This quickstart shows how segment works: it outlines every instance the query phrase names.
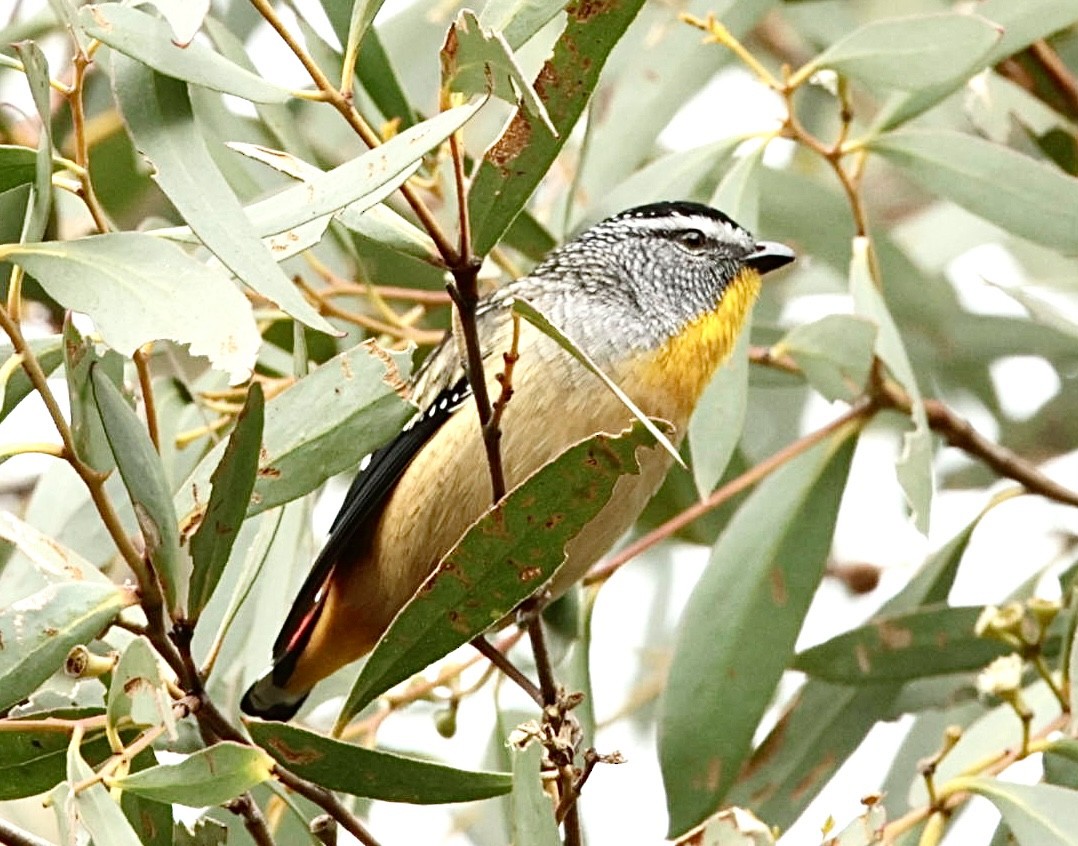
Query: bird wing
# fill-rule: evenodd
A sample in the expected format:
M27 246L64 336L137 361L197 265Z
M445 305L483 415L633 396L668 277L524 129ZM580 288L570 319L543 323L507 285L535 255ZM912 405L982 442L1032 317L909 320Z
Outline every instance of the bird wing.
M311 633L327 594L326 587L342 554L357 541L361 533L380 512L382 506L409 463L440 428L472 394L467 378L458 372L456 381L436 394L424 411L417 415L391 442L372 453L362 463L332 524L328 540L316 559L273 646L273 659L276 664L289 655L298 656Z

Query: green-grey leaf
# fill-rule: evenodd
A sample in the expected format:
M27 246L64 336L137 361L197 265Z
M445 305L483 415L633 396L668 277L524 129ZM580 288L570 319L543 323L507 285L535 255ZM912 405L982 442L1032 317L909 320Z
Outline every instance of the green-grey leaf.
M540 119L520 107L501 137L486 153L469 191L469 208L473 231L473 248L478 255L485 255L497 243L521 210L563 146L583 110L609 54L642 6L642 0L614 0L599 7L587 0L572 0L566 8L568 20L551 57L540 72L541 98L556 131L552 133Z
M766 147L761 144L757 149L735 161L723 177L711 198L710 205L724 211L749 231L757 231L759 221L760 181L760 168Z
M23 367L21 365L14 368L1 388L3 400L0 404L0 421L7 417L11 412L34 389ZM54 335L49 337L28 340L27 343L45 375L50 375L63 360L63 347L62 336ZM0 348L0 364L9 360L15 353L11 344L2 344Z
M442 86L444 90L459 92L467 96L484 94L488 92L513 105L519 104L532 117L538 119L551 134L557 134L544 105L520 67L509 45L501 34L482 27L474 11L463 9L449 30L441 52Z
M91 377L94 396L110 447L134 508L153 569L162 587L168 609L176 617L184 609L187 584L186 570L188 566L180 550L178 525L162 463L150 439L145 426L127 403L119 389L99 367L92 367Z
M331 476L355 466L366 455L389 440L415 412L415 408L398 395L406 380L410 353L388 353L369 341L331 359L266 403L259 473L247 513L249 517L309 493ZM176 508L186 524L209 487L212 472L221 459L226 445L220 444L205 457L176 494Z
M937 84L898 94L884 106L874 122L874 131L886 131L919 115L954 91L982 68L993 66L1005 58L1062 29L1078 20L1078 9L1065 0L1026 0L1020 3L1009 0L985 0L976 7L977 14L1002 28L1002 36L989 51L964 69L958 69L951 78Z
M142 846L141 841L129 824L118 803L113 800L108 791L99 781L70 797L78 817L96 843L112 846ZM82 757L78 746L70 744L67 753L67 777L70 782L77 783L91 779L94 773Z
M704 497L713 490L722 477L739 441L744 427L748 400L748 351L750 334L746 327L739 335L730 357L717 371L698 402L690 422L687 434L692 460L692 473L699 493Z
M35 171L36 151L32 148L14 145L0 145L0 194L15 187L33 182L35 178Z
M756 749L727 798L728 802L753 806L768 822L785 827L793 823L877 722L895 717L896 700L903 688L901 683L884 683L857 688L810 679L781 716L777 725ZM882 617L911 612L924 604L943 602L949 594L972 533L983 517L999 500L994 500L960 532L930 557L902 590L883 605L877 616Z
M983 607L965 607L929 606L912 612L875 618L871 623L844 633L799 654L791 667L815 677L838 683L855 684L913 680L929 676L980 670L995 658L1012 652L1013 648L998 641L978 637L973 630Z
M0 538L12 543L48 581L78 581L85 580L111 585L110 580L94 566L72 550L66 547L54 537L49 536L7 511L0 511Z
M791 330L775 347L776 353L786 353L796 362L811 385L826 399L850 402L863 392L871 370L877 333L876 325L866 319L847 315L828 315L812 323L800 325Z
M344 52L343 61L343 71L349 78L353 77L361 44L384 0L353 0L352 10Z
M261 242L244 214L243 208L211 156L202 131L196 124L185 83L157 74L153 70L121 54L113 54L113 89L135 147L154 165L154 179L207 248L245 284L280 307L283 311L314 329L336 335L332 326L305 300Z
M131 723L141 726L157 725L167 721L167 725L172 726L171 701L164 687L157 656L146 638L141 636L132 640L123 653L111 674L106 709L109 732L116 735L121 720L129 719Z
M792 655L794 642L812 597L824 571L838 509L855 444L857 427L852 424L791 462L761 484L737 512L714 548L710 563L695 588L682 617L659 722L659 753L667 799L670 837L680 836L709 817L720 805L748 757L756 728Z
M212 365L231 374L233 381L246 378L253 366L261 340L249 303L226 276L189 257L178 247L141 233L124 232L59 242L0 245L0 258L13 260L35 277L52 297L67 308L89 314L105 343L129 358L140 347L153 340L167 339L190 345L192 354L208 356Z
M24 223L20 241L24 242L41 240L45 235L52 205L52 186L51 179L53 168L52 155L53 149L51 95L48 60L36 43L29 41L13 45L23 63L27 79L35 106L41 119L41 131L35 157L35 174L33 194L30 200L29 214Z
M492 0L483 5L479 15L479 23L485 28L501 33L510 49L517 50L556 16L565 5L563 0Z
M74 324L69 313L65 318L63 329L63 345L64 373L68 387L71 431L76 453L80 459L99 472L109 472L116 466L94 398L90 372L96 365L115 385L123 382L123 359L114 352L108 351L103 355L99 355L92 340L84 339Z
M551 797L544 792L540 772L543 748L540 742L534 740L522 749L510 744L510 752L513 764L511 804L512 812L512 843L516 846L556 846L561 843Z
M965 71L996 44L1002 36L1001 29L978 15L943 13L872 21L839 40L795 73L793 79L803 81L820 69L828 68L870 84L906 90L917 89L946 81Z
M245 723L253 739L281 764L293 772L322 786L356 796L386 801L419 804L437 804L470 801L488 798L510 792L511 780L508 774L462 770L440 764L349 744L288 724L249 719Z
M255 102L266 103L283 103L292 98L289 91L230 61L202 43L195 41L182 46L176 43L169 25L163 21L133 8L114 3L82 6L78 15L79 25L86 34L101 41L119 52L169 77L199 85Z
M960 778L951 783L955 788L968 791L985 797L994 803L1020 846L1077 846L1078 836L1078 792L1061 787L1047 784L1024 785L1009 783L989 778Z
M0 731L0 801L29 797L45 792L65 778L66 758L70 737L68 733L43 727L39 729L24 727L17 731ZM94 767L113 754L105 733L97 730L87 733L80 748L80 754ZM102 712L100 707L75 708L37 713L20 718L25 720L55 718L69 720L98 716ZM130 730L123 735L124 742L131 741L138 732Z
M548 583L565 559L565 546L605 506L619 477L639 472L637 449L655 444L651 434L638 422L619 436L599 434L578 443L535 472L478 520L444 558L390 625L363 666L337 721L340 727L377 696L483 632Z
M270 778L274 762L261 748L225 741L197 751L178 764L163 764L117 779L110 779L109 784L151 799L196 807L220 804L228 801Z
M231 553L232 548L249 508L258 470L264 420L264 401L261 385L255 381L249 389L247 397L221 458L210 479L212 487L205 515L189 544L193 565L188 606L188 619L196 620L212 595Z
M1067 175L1051 164L1037 161L1014 150L968 134L945 130L902 130L877 137L867 147L889 160L930 191L955 203L1012 233L1064 253L1078 253L1078 178Z
M0 713L30 694L60 667L72 647L88 642L99 635L123 609L137 601L133 591L116 585L93 582L72 581L48 586L33 594L9 605L0 612L0 692Z
M856 313L874 322L877 326L876 353L911 397L911 417L915 428L904 435L902 452L896 464L897 477L913 513L914 523L923 534L928 532L934 484L932 461L933 453L932 438L916 376L897 325L875 283L870 270L870 245L866 238L856 237L853 242L850 270L850 286Z

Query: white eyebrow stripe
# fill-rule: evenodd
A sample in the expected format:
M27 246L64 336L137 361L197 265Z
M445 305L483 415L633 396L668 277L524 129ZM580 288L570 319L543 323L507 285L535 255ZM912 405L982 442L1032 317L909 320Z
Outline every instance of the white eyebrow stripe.
M635 229L668 231L691 228L695 228L710 236L719 240L751 241L751 237L747 231L724 221L700 215L672 215L651 218L625 218L623 222Z

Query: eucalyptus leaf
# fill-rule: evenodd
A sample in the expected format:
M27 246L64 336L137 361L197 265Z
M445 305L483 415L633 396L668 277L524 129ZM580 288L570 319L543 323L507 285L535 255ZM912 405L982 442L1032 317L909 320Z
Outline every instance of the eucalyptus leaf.
M828 315L812 323L799 325L786 334L773 349L774 354L788 354L801 369L809 383L826 399L850 402L862 394L867 384L873 360L878 328L867 319L845 315Z
M965 73L1001 39L1002 29L977 14L943 13L871 21L833 44L794 74L791 81L802 81L821 69L830 69L870 84L901 89L917 89L945 82Z
M235 541L248 511L258 472L264 421L264 400L261 385L254 381L248 391L247 398L219 463L211 475L211 491L205 515L190 542L192 570L188 608L188 619L195 620L209 601L228 561Z
M63 306L90 316L105 343L128 358L144 344L167 338L190 346L193 355L207 355L212 365L230 374L233 381L241 381L251 372L260 340L249 303L226 276L193 259L177 247L141 233L126 232L44 243L0 245L0 258L15 261L29 273Z
M141 840L127 821L118 803L113 800L108 791L99 781L76 793L72 792L68 800L74 807L74 812L95 842L115 846L143 846ZM78 746L73 743L68 746L67 759L67 778L73 785L93 778L94 774L81 755Z
M789 463L762 483L739 509L712 551L711 559L682 616L659 721L659 752L670 818L669 836L678 837L703 822L719 807L751 752L751 740L792 654L794 641L825 567L836 517L856 439L856 426L849 426Z
M745 422L748 399L748 376L749 370L748 351L750 334L746 327L739 335L729 359L720 366L701 396L689 424L687 436L692 457L692 472L699 494L703 497L712 492L722 477L738 445Z
M1012 233L1065 253L1078 253L1078 178L1065 174L1053 165L1030 158L1014 150L968 134L945 130L904 129L881 136L869 142L868 147L898 167L928 190L957 204Z
M466 771L429 761L406 757L381 750L370 749L333 739L293 725L249 719L245 723L255 742L291 771L324 787L353 795L386 801L419 804L438 804L478 800L508 793L512 781L505 773Z
M0 713L5 711L31 693L59 668L72 648L95 638L115 619L122 609L135 603L137 599L134 590L110 584L73 581L48 586L33 594L9 605L0 612L0 641L5 646L0 652Z
M23 42L13 45L22 61L34 103L41 121L41 131L35 156L35 174L32 195L29 202L29 213L24 223L20 241L31 242L43 239L46 233L52 205L53 142L50 80L48 60L35 42Z
M109 780L110 785L155 800L199 807L227 802L270 777L274 761L264 751L256 747L225 741L195 752L178 764L163 764L124 777Z
M2 387L2 403L0 403L0 421L7 417L34 389L22 365L13 367ZM28 340L27 344L37 360L43 372L47 377L63 362L63 343L61 335L53 335L46 338ZM11 344L2 344L0 348L0 366L9 361L15 353Z
M126 125L137 148L154 166L154 179L208 249L245 284L280 307L284 311L314 329L335 335L334 328L314 310L280 268L247 221L242 206L212 158L203 133L196 123L185 83L161 75L132 59L116 53L113 57L113 89Z
M122 721L139 726L147 726L163 724L174 729L171 698L165 688L157 656L146 638L141 636L134 639L123 652L111 674L106 707L107 730L115 745L120 746L119 729Z
M78 14L79 27L89 36L99 40L121 53L169 77L199 85L255 102L268 103L284 103L292 97L289 91L230 61L200 42L184 41L183 36L193 33L199 26L190 27L190 21L178 38L169 24L137 9L115 3L82 6ZM190 8L198 3L187 3Z
M37 153L33 148L14 145L0 145L0 194L21 185L32 183L35 178L35 164Z
M543 748L539 741L532 741L522 748L510 743L510 753L513 765L512 790L511 798L513 843L517 846L558 846L561 842L551 799L543 790L540 771Z
M954 787L986 797L996 806L1020 846L1075 846L1078 841L1078 793L1069 789L1049 784L1021 785L990 778L967 778L956 779Z
M178 525L162 463L143 424L115 385L99 367L93 367L90 374L94 399L101 417L105 433L136 514L153 572L161 585L167 606L174 619L181 615L186 603L188 564L180 549Z

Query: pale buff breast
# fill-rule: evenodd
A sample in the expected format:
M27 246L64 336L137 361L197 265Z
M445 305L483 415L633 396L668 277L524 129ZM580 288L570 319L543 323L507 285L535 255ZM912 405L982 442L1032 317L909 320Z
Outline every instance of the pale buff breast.
M450 548L491 504L490 476L474 403L470 400L442 428L406 469L366 543L357 543L357 560L339 569L318 624L288 686L302 689L327 674L327 663L339 667L369 652L396 614ZM502 453L507 485L511 489L570 446L598 432L619 433L632 423L632 414L600 381L534 328L523 325L519 359L513 378L514 393L503 417ZM565 591L627 531L661 483L672 459L662 448L638 449L641 473L620 478L608 505L567 547L568 559L552 586L555 595ZM655 386L630 383L622 385L647 414L670 420L682 432L692 405L656 391ZM487 365L492 398L497 396L496 366ZM488 360L501 364L500 354Z

